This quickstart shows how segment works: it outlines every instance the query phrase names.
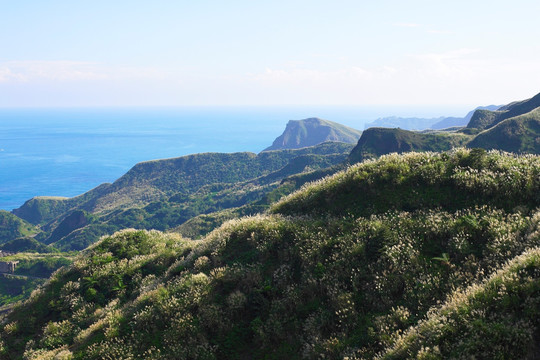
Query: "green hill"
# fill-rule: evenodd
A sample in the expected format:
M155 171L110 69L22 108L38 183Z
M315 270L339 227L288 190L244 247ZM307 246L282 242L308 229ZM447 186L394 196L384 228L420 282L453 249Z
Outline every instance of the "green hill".
M427 153L395 154L358 164L303 188L274 205L270 214L229 221L198 242L155 231L126 230L105 238L81 253L72 265L57 272L43 289L8 314L0 326L1 354L4 358L102 358L208 359L393 358L526 358L535 352L539 333L538 306L540 299L540 157L461 149L441 154Z
M317 118L309 118L302 120L290 120L287 125L285 130L282 135L275 139L272 145L263 151L286 149L295 149L312 146L325 142L332 141L355 144L359 138L362 132L334 122Z
M540 107L540 93L529 99L515 102L499 108L497 111L481 110L476 110L466 128L483 130L488 129L507 119L528 113L537 108Z
M540 105L540 93L530 99L509 104L494 111L479 109L474 112L466 129L448 129L441 131L412 131L395 128L370 128L364 131L356 146L352 151L349 157L349 162L354 163L395 152L400 153L414 151L445 151L456 147L465 146L473 148L495 149L512 152L540 154L540 113L538 109Z
M465 145L471 139L467 135L447 132L438 132L434 133L426 132L418 132L394 128L370 128L364 131L356 146L352 151L349 157L349 162L354 163L395 152L399 153L415 151L441 151L450 150L451 148Z
M57 251L57 250L40 242L33 238L27 237L23 237L21 238L17 238L0 245L0 250L10 252L28 252L47 253L51 253Z
M494 126L478 134L467 146L470 147L478 147L488 149L497 149L511 152L540 154L540 107L526 114L510 118L500 122Z
M17 238L32 235L39 231L33 225L11 213L0 209L0 244L11 240Z
M41 225L41 232L35 238L63 250L82 250L102 236L124 228L154 229L165 230L175 227L195 216L241 206L260 199L268 192L279 186L281 180L290 175L343 163L354 145L335 142L327 142L313 147L291 150L268 151L259 154L247 153L220 154L212 153L191 155L178 158L150 161L138 164L112 184L104 184L80 196L72 198L34 198L26 202L21 208L14 210L15 214Z

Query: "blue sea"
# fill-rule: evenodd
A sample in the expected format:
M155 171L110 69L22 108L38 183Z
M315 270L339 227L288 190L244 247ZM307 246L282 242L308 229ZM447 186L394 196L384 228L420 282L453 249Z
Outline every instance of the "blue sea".
M274 139L282 133L288 120L318 117L344 124L357 129L364 129L364 124L382 116L438 116L447 114L449 109L431 108L420 109L397 107L322 107L290 106L286 107L193 107L171 108L114 108L0 109L0 209L11 210L20 206L27 200L35 196L61 196L72 197L83 193L105 182L113 182L138 162L155 159L168 158L203 152L231 152L248 151L257 153L271 145Z

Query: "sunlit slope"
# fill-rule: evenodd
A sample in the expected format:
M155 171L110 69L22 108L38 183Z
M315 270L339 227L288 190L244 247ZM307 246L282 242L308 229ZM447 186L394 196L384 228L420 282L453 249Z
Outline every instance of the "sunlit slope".
M518 156L502 155L497 152L487 152L481 149L467 150L462 149L447 153L415 153L386 155L377 160L363 162L293 194L274 205L270 211L287 215L304 214L341 216L351 214L358 216L367 216L397 209L409 211L432 208L440 208L454 210L466 207L486 205L512 210L517 206L533 207L540 205L540 158L535 155Z
M344 125L330 121L317 118L310 118L301 120L290 120L287 125L282 135L275 139L272 145L263 151L286 149L295 149L317 145L329 141L349 143L353 144L356 143L362 133L361 131L353 129Z
M0 331L2 357L11 358L69 357L89 359L144 358L170 359L307 358L416 358L431 351L438 358L468 356L483 358L488 345L502 358L527 358L537 342L540 268L537 255L540 244L539 158L462 149L450 153L393 155L357 165L302 189L277 204L270 214L244 218L226 223L198 242L174 234L128 230L103 239L82 253L71 265L56 273L46 287L7 316ZM368 209L375 195L366 194L367 184L380 194L395 189L395 195L380 198L373 211ZM456 199L436 196L446 186ZM407 188L419 202L402 199ZM463 338L461 328L474 336Z
M526 114L507 119L480 133L468 144L468 147L476 147L488 149L498 149L511 152L522 153L529 153L540 154L540 110L538 108Z

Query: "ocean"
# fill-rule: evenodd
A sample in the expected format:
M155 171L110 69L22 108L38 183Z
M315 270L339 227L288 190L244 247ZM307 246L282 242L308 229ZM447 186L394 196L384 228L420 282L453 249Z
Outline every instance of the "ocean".
M142 161L174 157L203 152L233 152L248 151L256 153L271 145L274 139L282 133L288 120L319 117L362 130L365 123L382 116L440 116L443 110L439 108L418 109L399 107L332 107L282 106L278 107L192 107L170 108L86 108L0 109L0 210L11 210L20 206L27 200L35 196L59 196L72 197L83 193L105 182L112 182L124 174L135 164Z

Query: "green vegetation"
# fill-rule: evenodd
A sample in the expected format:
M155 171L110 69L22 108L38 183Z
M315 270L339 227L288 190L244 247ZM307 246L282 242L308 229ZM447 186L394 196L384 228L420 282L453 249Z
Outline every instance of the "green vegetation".
M428 359L459 358L467 354L477 354L486 359L504 358L509 359L531 359L537 357L539 348L538 330L540 326L540 310L538 306L527 302L540 300L540 283L538 277L540 266L540 251L538 247L527 251L514 259L479 285L473 285L462 291L454 292L442 307L435 309L427 318L405 332L396 336L390 341L391 345L380 358L385 359L415 358Z
M310 118L302 120L290 120L287 125L282 135L275 139L272 145L263 151L287 149L295 149L313 146L329 141L334 142L340 142L354 144L358 141L362 132L334 122L317 118Z
M530 99L514 103L501 107L496 111L480 108L474 112L466 128L457 128L438 131L426 131L418 132L405 130L397 128L370 128L364 131L358 143L349 156L349 162L354 163L395 152L400 153L414 151L446 151L457 147L466 146L470 148L483 148L487 150L494 149L522 153L540 154L540 94Z
M528 113L539 107L540 107L540 93L535 96L526 100L514 102L500 108L496 111L482 110L477 110L473 115L467 127L469 129L476 129L483 130L488 129L500 123L505 120Z
M28 298L33 290L44 283L51 275L55 271L61 267L71 264L73 255L69 254L48 254L26 253L21 252L13 255L0 258L0 262L18 261L14 274L0 274L0 306L6 306Z
M531 153L540 154L540 108L526 114L508 119L501 122L487 130L480 133L467 145L470 147L477 147L489 149L494 148L506 151L520 153Z
M41 232L34 237L41 242L52 245L62 251L82 250L103 236L125 228L156 229L164 231L178 226L195 216L242 206L263 199L265 195L279 186L281 180L291 175L328 167L344 162L353 145L335 142L327 142L316 146L293 150L266 151L258 155L250 153L220 154L215 153L199 154L177 158L144 162L136 165L127 173L112 184L104 184L80 196L68 199L50 198L34 198L15 211L17 215L41 225Z
M7 311L17 302L29 298L32 292L37 288L45 283L47 279L37 278L30 278L23 276L10 275L6 274L0 274L0 311Z
M460 149L446 153L409 153L402 155L393 154L383 156L377 160L368 161L352 166L347 170L313 185L302 191L294 193L272 207L272 212L284 214L331 214L337 216L351 214L363 216L382 213L398 208L409 211L441 207L452 210L485 204L511 210L517 206L535 207L540 203L540 169L538 156L528 156L516 157L478 149L468 150Z
M415 151L445 151L457 147L464 146L471 138L464 134L449 132L417 132L399 129L381 128L371 128L364 131L357 145L352 151L348 159L352 163L360 162L364 160L395 152L399 153Z
M40 242L33 238L24 237L15 239L0 245L0 250L10 252L26 252L49 253L53 253L58 251L54 247L48 246Z
M198 239L214 230L229 220L246 216L260 214L267 210L271 204L276 202L284 196L289 194L298 189L303 185L309 182L318 180L332 174L344 169L346 165L341 164L321 169L303 172L289 176L282 180L279 186L272 189L268 187L265 194L261 199L236 208L231 208L207 214L201 214L190 219L181 225L171 230L193 239Z
M12 255L0 258L0 262L16 261L18 262L14 274L24 276L37 277L47 279L55 271L61 267L70 264L74 256L72 253L30 253L20 252Z
M0 244L16 238L21 237L27 236L35 234L38 230L31 224L4 210L0 210Z
M528 358L538 350L540 283L540 157L461 149L444 154L418 153L386 156L359 164L303 188L272 206L270 214L231 220L197 242L157 231L126 230L102 239L78 255L73 264L56 272L45 286L5 316L0 333L2 358L50 359L55 358L92 359L227 359L250 358L280 359L321 358L396 359L407 358L440 359L461 357L488 358Z
M19 217L35 225L44 223L55 218L56 217L69 210L72 203L68 198L58 197L35 197L27 201L18 209L14 209L13 213Z

